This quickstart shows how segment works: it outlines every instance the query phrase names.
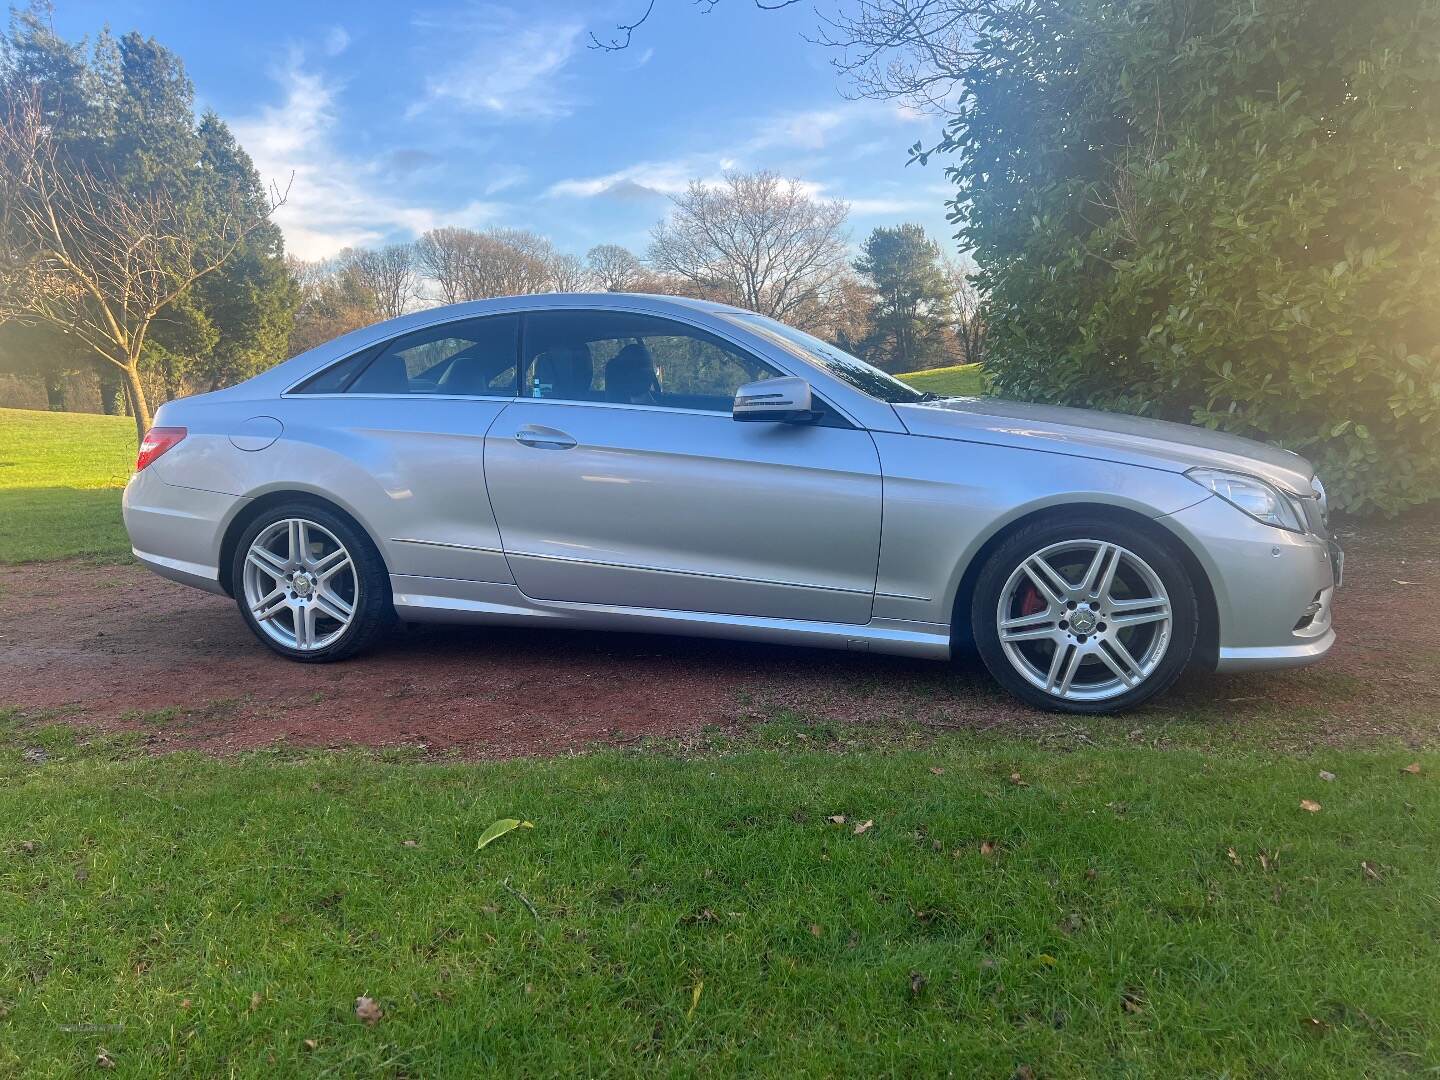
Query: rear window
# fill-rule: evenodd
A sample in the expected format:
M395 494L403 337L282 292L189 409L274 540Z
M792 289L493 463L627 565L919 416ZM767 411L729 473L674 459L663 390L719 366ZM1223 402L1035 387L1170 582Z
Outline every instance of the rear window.
M446 323L419 330L370 348L339 362L297 387L295 392L312 394L335 393L394 395L492 396L513 397L517 395L518 315L504 315Z

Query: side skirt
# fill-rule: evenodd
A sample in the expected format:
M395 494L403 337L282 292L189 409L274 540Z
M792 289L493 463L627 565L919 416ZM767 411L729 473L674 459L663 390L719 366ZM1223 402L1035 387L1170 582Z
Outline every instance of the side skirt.
M672 610L532 600L514 585L436 578L390 575L394 604L399 617L408 621L527 626L548 625L557 628L588 629L710 637L812 647L874 652L939 660L950 658L950 627L936 623L878 619L859 625Z

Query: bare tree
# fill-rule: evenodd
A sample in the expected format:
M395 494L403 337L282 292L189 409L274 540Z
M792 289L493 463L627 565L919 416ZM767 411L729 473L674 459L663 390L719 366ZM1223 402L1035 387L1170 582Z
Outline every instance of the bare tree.
M382 317L375 294L351 265L340 259L307 262L290 257L286 264L300 291L300 301L289 341L291 355L305 351L350 331L372 324Z
M238 199L217 218L201 216L197 207L179 202L158 184L140 195L68 159L59 149L36 101L10 98L0 119L0 322L51 326L66 334L120 374L141 437L150 425L151 414L138 367L155 318L180 300L198 280L220 268L285 199L276 191L263 208L251 209Z
M672 199L674 206L670 216L655 227L648 257L654 269L679 276L698 288L777 319L793 319L806 311L846 270L846 203L812 199L801 183L764 171L751 174L729 173L718 187L693 181L686 192Z
M572 254L556 252L552 254L547 263L550 290L557 292L578 292L589 291L591 284L591 277L583 260L579 257Z
M637 283L644 277L644 268L639 258L626 248L615 244L602 244L591 248L586 257L590 275L595 288L600 291L611 292L635 291Z
M340 254L340 262L354 273L362 285L374 295L377 314L384 319L394 318L405 313L418 295L418 280L414 246L409 244L395 244L377 249L348 249Z
M440 293L439 300L445 304L454 304L466 299L467 269L473 259L479 235L472 230L458 227L443 227L425 232L415 244L416 263L421 273L437 283Z
M982 298L967 270L962 266L947 262L945 269L952 291L952 323L957 345L964 358L964 363L983 363L987 326L982 309Z

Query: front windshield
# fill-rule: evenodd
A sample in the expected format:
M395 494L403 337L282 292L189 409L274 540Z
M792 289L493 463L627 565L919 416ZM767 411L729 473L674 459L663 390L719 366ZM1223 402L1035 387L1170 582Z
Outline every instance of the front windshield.
M915 402L934 399L934 395L925 394L837 347L809 334L767 317L751 313L738 313L727 316L745 328L761 335L798 358L822 368L851 386L870 396L889 403Z

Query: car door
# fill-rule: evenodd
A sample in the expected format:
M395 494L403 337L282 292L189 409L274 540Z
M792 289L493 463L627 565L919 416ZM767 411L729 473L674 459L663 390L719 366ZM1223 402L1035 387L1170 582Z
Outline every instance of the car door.
M739 423L730 417L736 387L780 372L724 340L672 319L613 311L564 310L527 314L523 333L524 396L504 409L485 442L486 478L507 561L520 589L531 598L578 603L860 624L870 619L880 537L881 487L878 456L872 437L831 411L815 424Z
M293 413L285 426L303 438L307 430L337 455L340 461L310 478L356 507L376 535L392 575L507 582L511 579L484 484L484 436L496 419L517 394L519 315L507 314L456 320L418 329L372 346L326 369L289 392ZM351 469L358 464L364 483L356 483Z

